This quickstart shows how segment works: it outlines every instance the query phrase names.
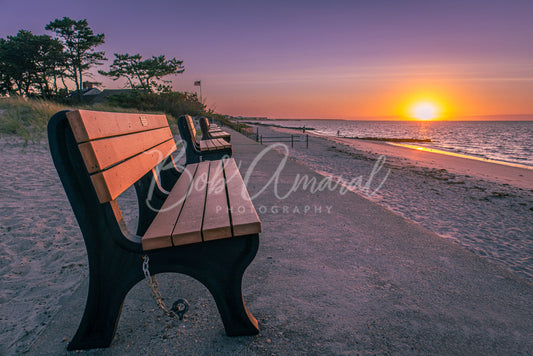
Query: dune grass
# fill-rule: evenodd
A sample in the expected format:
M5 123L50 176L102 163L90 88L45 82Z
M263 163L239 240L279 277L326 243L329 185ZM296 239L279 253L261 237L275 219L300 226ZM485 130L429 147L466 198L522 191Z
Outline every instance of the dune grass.
M9 98L0 98L0 135L13 135L21 137L25 142L25 146L29 143L40 143L46 136L46 132L47 124L51 116L57 112L63 110L85 109L99 111L128 112L139 112L139 110L132 108L125 108L107 104L98 104L90 106L81 104L76 105L62 104L56 102L39 99L28 99L20 97L13 97ZM178 121L166 114L171 123ZM177 130L177 125L170 125L173 131Z
M0 99L0 133L19 136L24 139L26 144L29 142L36 143L40 142L45 136L47 122L54 113L67 108L62 105L54 102L36 99L26 99L19 97L5 98Z

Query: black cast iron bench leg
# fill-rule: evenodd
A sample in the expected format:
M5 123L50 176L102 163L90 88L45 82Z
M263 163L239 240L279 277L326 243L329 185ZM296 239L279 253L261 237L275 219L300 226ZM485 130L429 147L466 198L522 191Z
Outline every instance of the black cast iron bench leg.
M68 350L102 348L110 345L115 333L119 320L124 299L131 288L145 277L142 272L142 256L133 253L123 252L116 249L115 254L107 253L101 250L100 257L89 259L89 291L86 306L83 317L77 332L67 348Z
M256 255L259 244L259 235L249 235L183 246L179 248L158 250L148 253L150 260L150 270L152 274L166 272L177 272L191 276L203 284L213 296L228 336L239 336L254 335L259 332L257 321L247 309L242 296L242 280L244 272Z
M257 321L247 309L242 296L242 280L244 272L256 255L259 244L258 234L238 237L146 252L150 259L150 272L153 276L158 273L173 272L181 273L191 276L206 286L214 298L228 336L239 336L254 335L259 332ZM69 345L68 350L109 347L116 330L124 299L131 288L145 277L142 271L142 253L134 253L115 248L104 250L97 256L89 255L90 280L88 297L85 312L77 332Z

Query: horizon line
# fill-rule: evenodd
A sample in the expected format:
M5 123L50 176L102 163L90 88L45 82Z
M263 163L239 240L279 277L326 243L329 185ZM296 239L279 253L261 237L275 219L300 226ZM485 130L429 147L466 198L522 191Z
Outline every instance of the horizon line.
M240 115L238 116L230 115L237 118L248 119L275 120L291 120L295 121L312 120L326 120L349 121L410 121L421 122L444 121L533 121L533 114L493 114L489 115L471 115L457 116L442 118L438 118L427 120L423 120L401 116L364 116L348 118L320 117L310 117L306 118L284 117L252 116L244 116ZM503 119L502 117L512 118L515 120Z

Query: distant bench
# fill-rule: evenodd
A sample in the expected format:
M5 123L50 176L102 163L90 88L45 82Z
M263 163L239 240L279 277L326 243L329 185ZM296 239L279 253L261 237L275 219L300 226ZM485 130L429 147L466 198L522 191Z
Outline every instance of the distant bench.
M217 138L204 140L196 140L197 133L192 119L189 115L185 115L178 118L178 126L181 138L185 143L186 159L187 163L195 163L200 162L203 158L212 159L217 159L226 156L232 156L232 146L228 142L221 138Z
M242 296L242 279L244 271L254 258L258 249L261 224L235 162L231 157L187 165L181 173L177 170L171 155L177 149L165 115L152 115L99 112L79 110L57 112L49 121L48 134L52 158L83 235L89 260L89 292L83 317L76 334L68 346L68 350L108 347L112 341L125 297L134 285L145 278L142 267L144 255L149 257L151 275L164 272L184 273L203 283L213 295L228 336L251 335L258 333L258 323L245 306ZM136 235L127 229L116 198L133 184L140 209ZM156 167L160 169L160 174L156 175ZM170 192L165 193L164 184Z
M206 117L201 117L199 120L201 131L202 129L202 140L217 139L221 138L229 143L231 140L231 136L228 132L223 131L216 125L211 125Z

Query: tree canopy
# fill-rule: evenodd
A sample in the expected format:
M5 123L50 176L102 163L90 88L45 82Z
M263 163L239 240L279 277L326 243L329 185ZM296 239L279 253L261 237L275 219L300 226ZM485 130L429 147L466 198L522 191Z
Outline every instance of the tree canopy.
M30 96L37 93L44 97L49 96L58 90L57 83L57 79L61 74L61 67L64 62L64 58L61 43L47 35L34 35L30 31L20 30L16 36L8 36L7 39L0 39L0 94L14 94Z
M97 52L93 48L104 43L105 34L94 34L93 30L90 28L86 19L76 21L65 16L61 19L56 19L45 26L46 30L54 32L63 45L66 58L66 66L71 78L75 82L77 91L80 91L83 83L83 74L94 65L101 65L102 61L106 60L104 52Z
M68 84L75 83L77 93L81 94L84 77L96 65L101 65L106 59L104 51L95 51L96 47L104 43L105 34L95 34L88 24L87 20L74 20L68 17L52 20L45 26L45 30L53 32L53 35L36 35L26 30L21 30L15 35L0 39L0 95L42 96L46 98L69 92ZM127 80L130 88L149 93L167 93L172 91L171 82L164 77L184 73L183 61L175 58L167 59L164 54L145 59L139 54L115 54L115 58L108 71L97 71L102 75L109 77L115 80L122 78ZM65 95L62 97L74 97Z
M129 54L119 54L115 53L115 58L108 72L100 70L99 73L117 80L121 78L125 78L132 89L142 89L149 92L167 92L171 90L171 86L165 83L169 83L161 78L169 75L174 75L184 73L183 61L174 58L170 59L166 59L164 55L156 56L143 60L140 54L131 55Z

